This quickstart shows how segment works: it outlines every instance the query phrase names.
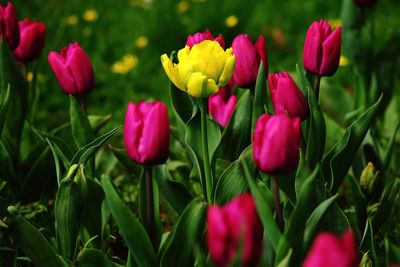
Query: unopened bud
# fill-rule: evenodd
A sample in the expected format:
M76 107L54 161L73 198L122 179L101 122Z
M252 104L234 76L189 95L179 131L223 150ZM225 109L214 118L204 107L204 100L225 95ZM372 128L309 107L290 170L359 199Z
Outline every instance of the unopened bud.
M367 165L364 169L361 174L360 178L360 182L361 188L369 193L371 193L373 188L374 183L378 174L378 173L375 169L374 165L370 162L369 161Z

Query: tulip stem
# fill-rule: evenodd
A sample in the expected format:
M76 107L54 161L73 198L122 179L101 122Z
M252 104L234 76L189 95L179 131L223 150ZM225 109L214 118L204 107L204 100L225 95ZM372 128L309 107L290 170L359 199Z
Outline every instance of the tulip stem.
M211 203L212 201L211 192L212 194L212 180L210 164L208 145L207 126L207 117L206 104L207 98L200 100L199 102L201 117L201 128L202 150L203 155L204 173L204 177L202 182L204 191L205 191L204 194L208 202Z
M154 207L153 186L152 170L152 166L145 166L146 184L146 218L147 230L152 244L155 244L155 224Z
M277 177L273 177L272 180L272 188L274 200L276 215L276 220L280 230L281 230L282 233L284 229L284 224L282 208L280 199L279 190L278 180Z
M321 76L317 75L315 78L314 88L314 92L317 100L319 99L319 95L320 87Z

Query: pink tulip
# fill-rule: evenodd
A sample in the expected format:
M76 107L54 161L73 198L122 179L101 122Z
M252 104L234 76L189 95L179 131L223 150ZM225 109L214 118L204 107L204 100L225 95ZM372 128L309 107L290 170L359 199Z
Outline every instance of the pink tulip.
M287 174L295 170L298 164L299 158L299 146L301 134L301 126L299 118L290 118L285 115L280 114L272 116L265 114L259 117L257 121L253 137L253 156L256 166L263 172L275 175Z
M81 95L89 93L93 89L94 83L94 73L91 61L85 51L80 46L78 43L73 43L62 49L60 54L54 51L50 52L48 56L48 61L58 81L59 85L65 94L70 95Z
M166 105L158 100L154 102L140 102L136 104L130 102L127 108L124 125L124 141L126 150L129 157L138 164L147 165L155 165L164 163L167 160L169 151L170 129L169 125L168 112Z
M377 1L378 0L353 0L354 3L360 7L371 7L375 5Z
M302 267L317 267L321 266L326 267L358 267L358 260L356 244L355 238L351 230L347 230L341 238L331 233L325 232L319 234L314 241L312 246L306 258L303 263Z
M341 45L341 26L332 31L330 26L326 20L321 20L320 22L315 21L311 25L306 34L303 55L303 64L305 69L312 74L322 76L332 76L337 70L339 65Z
M12 3L8 2L6 6L4 8L1 4L0 7L0 37L4 37L8 44L11 49L15 49L18 45L20 40L20 31L16 11Z
M14 56L20 61L25 62L33 61L40 57L44 47L46 31L46 27L45 23L41 22L35 22L29 19L25 19L19 22L20 32L20 41L19 45L13 52Z
M222 48L225 48L224 38L220 34L218 37L214 38L214 37L208 29L207 29L203 32L198 32L192 35L188 35L186 42L186 46L187 45L191 48L192 46L201 42L205 40L212 40L216 41L220 44Z
M233 114L235 107L237 103L237 97L233 93L233 82L229 82L229 84L221 89L215 94L209 97L208 102L208 107L210 116L219 124L224 127L227 126Z
M261 256L263 240L263 229L256 210L255 203L251 195L247 193L235 198L224 206L220 207L214 204L209 207L207 214L207 223L208 227L207 234L207 240L211 258L218 267L227 267L234 261L239 249L241 253L241 265L246 267L257 266Z
M305 97L291 77L288 72L281 72L283 73L271 74L269 75L268 80L273 106L276 114L285 114L292 118L294 117L298 117L302 120L306 119L309 114L309 109L307 101Z
M255 84L258 73L259 66L261 61L263 62L265 70L265 74L266 76L268 71L267 69L266 48L266 44L265 40L263 36L259 36L254 46L251 39L247 34L240 34L233 40L232 44L233 52L236 57L236 63L233 76L234 82L240 87L249 88L253 88Z

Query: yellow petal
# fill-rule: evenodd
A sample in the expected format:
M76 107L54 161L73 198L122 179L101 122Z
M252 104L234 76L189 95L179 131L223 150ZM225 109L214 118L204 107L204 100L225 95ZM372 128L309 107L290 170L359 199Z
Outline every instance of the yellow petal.
M169 78L174 84L175 86L184 91L186 91L185 88L184 84L183 84L179 74L179 70L177 65L172 63L172 62L166 54L163 54L161 57L161 62L164 69L164 70Z
M230 80L233 74L234 69L235 65L236 59L234 55L231 55L226 61L223 71L220 77L218 82L218 86L221 87L225 86Z
M208 79L207 84L207 90L206 95L209 96L214 94L218 92L219 89L215 81L211 79Z
M200 72L196 72L192 74L189 80L187 85L187 89L189 94L195 97L205 97L208 95L203 95L204 92L202 91L206 91L207 85L207 77L201 73Z

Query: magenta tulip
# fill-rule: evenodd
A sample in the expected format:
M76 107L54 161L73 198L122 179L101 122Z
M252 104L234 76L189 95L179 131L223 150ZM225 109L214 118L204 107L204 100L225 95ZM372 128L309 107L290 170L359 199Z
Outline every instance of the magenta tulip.
M256 125L253 137L253 157L257 167L263 172L274 175L281 175L288 174L296 169L299 159L299 146L301 134L301 124L299 118L290 118L287 116L282 114L271 116L267 114L264 114L257 119Z
M48 61L58 81L59 85L65 94L70 95L83 95L89 93L93 89L94 83L94 73L91 61L85 51L80 46L78 43L73 43L62 49L60 54L54 51L50 52L48 56Z
M129 157L138 164L147 165L155 165L164 163L167 159L169 150L170 131L168 115L168 111L166 105L158 100L154 102L140 102L136 104L130 102L127 108L124 125L124 141L126 150Z
M25 62L33 61L40 57L44 47L46 31L46 27L45 23L41 22L35 22L29 19L25 19L19 22L20 32L20 41L19 45L13 52L14 56L20 61Z
M332 31L330 26L326 20L321 20L320 22L315 21L311 25L306 34L303 55L303 63L304 67L309 73L320 76L332 76L337 70L339 65L341 46L341 26Z
M237 103L237 97L233 93L233 82L229 82L229 84L221 89L215 94L209 97L208 102L208 107L210 116L219 124L224 127L227 126L233 114L235 107Z
M201 42L205 40L212 40L216 41L220 44L222 48L225 48L224 38L220 34L218 37L214 38L214 37L208 29L207 29L203 32L198 32L192 35L188 35L186 42L186 46L187 45L191 48L192 46Z
M256 82L258 71L260 65L260 61L263 62L265 70L265 75L267 75L266 43L263 36L259 36L254 46L251 39L247 34L240 34L233 40L232 45L233 52L236 57L236 63L233 76L234 81L239 87L248 88L253 88Z
M356 244L355 238L351 230L347 230L341 238L331 233L325 232L319 234L314 241L312 246L309 252L302 265L304 267L316 267L320 266L329 267L358 267L358 260Z
M263 240L263 229L255 207L255 203L251 195L247 193L235 198L224 206L220 207L214 204L209 207L207 214L207 226L208 224L207 237L208 245L211 258L218 267L227 267L234 261L239 249L241 249L241 266L257 266L261 256Z
M302 120L306 119L309 114L309 109L307 101L305 97L291 77L288 72L282 72L284 73L270 74L268 78L268 82L275 114L285 114L292 118L294 117L298 117Z
M5 7L4 8L1 4L0 7L0 37L4 37L8 44L11 49L15 49L18 45L20 40L20 31L18 22L18 18L14 7L9 1Z
M377 0L353 0L354 3L360 7L370 7L374 6L377 2Z

